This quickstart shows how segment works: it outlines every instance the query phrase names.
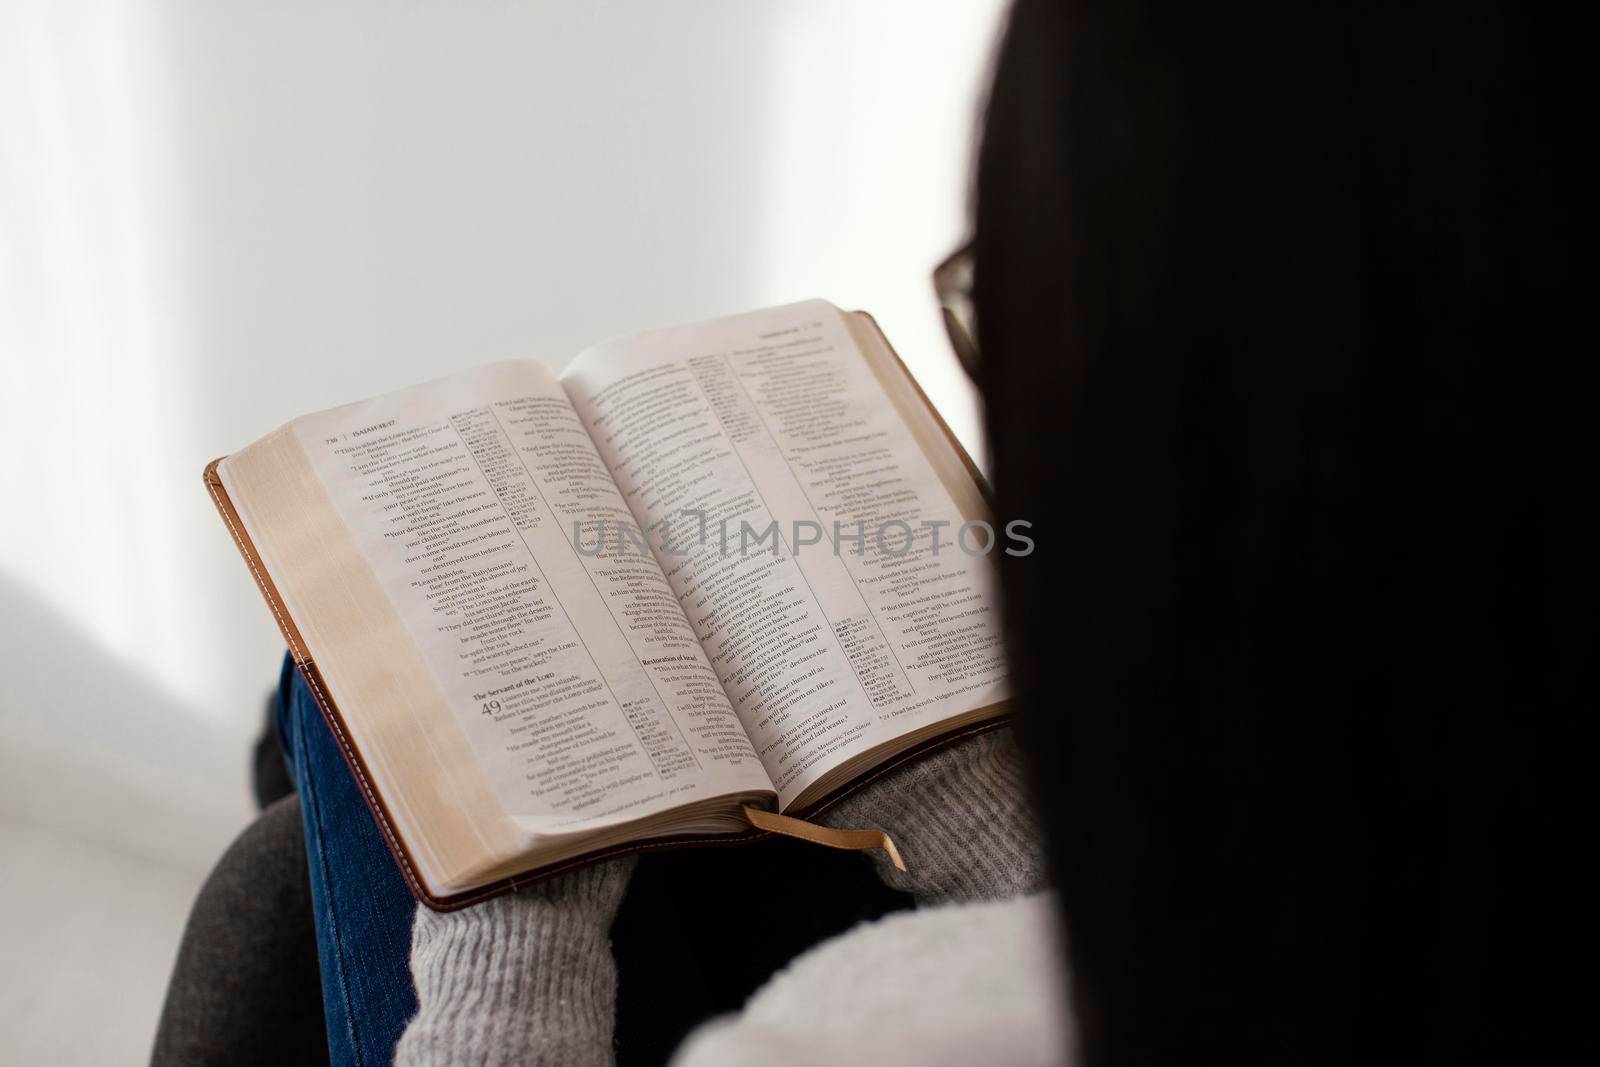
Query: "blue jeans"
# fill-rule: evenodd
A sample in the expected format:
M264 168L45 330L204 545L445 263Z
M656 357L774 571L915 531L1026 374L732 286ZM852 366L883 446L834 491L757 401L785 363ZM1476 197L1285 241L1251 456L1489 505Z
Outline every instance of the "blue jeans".
M331 732L303 678L286 655L280 678L276 708L277 733L301 798L330 1060L333 1066L390 1064L401 1033L418 1008L409 968L410 939L415 904Z

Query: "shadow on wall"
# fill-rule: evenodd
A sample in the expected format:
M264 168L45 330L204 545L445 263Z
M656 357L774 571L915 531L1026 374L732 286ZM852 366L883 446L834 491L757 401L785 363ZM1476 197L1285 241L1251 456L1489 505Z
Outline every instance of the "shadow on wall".
M157 684L143 664L118 659L10 577L0 574L0 646L8 651L0 700L0 937L7 965L0 972L0 1062L141 1063L147 1059L178 940L195 892L217 856L251 814L246 753L235 735L229 738ZM152 631L148 656L179 655ZM236 715L259 714L258 709L226 709ZM263 694L271 678L263 671Z
M0 646L10 650L0 702L0 814L180 870L202 873L251 815L247 751L161 688L139 664L115 659L60 614L5 575L0 575ZM152 634L149 656L182 655ZM251 709L228 709L234 717L258 713ZM272 678L263 671L263 697Z

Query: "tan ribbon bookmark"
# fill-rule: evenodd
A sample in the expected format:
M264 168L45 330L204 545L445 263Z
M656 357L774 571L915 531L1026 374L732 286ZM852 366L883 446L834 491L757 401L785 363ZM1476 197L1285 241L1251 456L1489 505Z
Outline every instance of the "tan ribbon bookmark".
M758 829L837 849L856 850L884 849L897 869L903 871L908 870L891 837L885 832L873 830L841 830L818 825L810 822L745 805L743 811L750 825Z

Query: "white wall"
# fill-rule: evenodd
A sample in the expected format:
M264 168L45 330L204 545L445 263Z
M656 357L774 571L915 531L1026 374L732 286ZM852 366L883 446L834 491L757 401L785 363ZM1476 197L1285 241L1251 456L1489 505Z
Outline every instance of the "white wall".
M873 311L958 433L975 446L979 430L968 390L945 346L926 275L963 233L968 146L1000 4L899 2L469 3L7 0L0 4L0 650L0 940L32 958L0 969L0 1060L136 1061L143 1059L188 891L245 818L245 754L281 645L198 482L203 463L296 415L488 360L530 354L558 365L588 342L619 333L813 296ZM65 1025L96 1003L111 1016L92 1029ZM61 940L39 932L77 920L80 934Z

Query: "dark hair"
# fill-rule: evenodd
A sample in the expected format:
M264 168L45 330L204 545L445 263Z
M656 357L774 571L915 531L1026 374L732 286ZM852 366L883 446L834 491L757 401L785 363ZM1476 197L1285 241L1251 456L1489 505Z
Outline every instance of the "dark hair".
M1546 967L1568 932L1562 902L1578 874L1542 831L1574 812L1578 779L1557 766L1579 718L1594 713L1594 341L1577 278L1578 138L1589 131L1560 117L1593 59L1587 7L1558 15L1509 4L1273 5L1106 5L1019 0L998 56L975 178L975 301L992 468L1000 519L1030 519L1037 552L1000 563L1008 637L1064 909L1077 1019L1089 1063L1330 1062L1381 1054L1439 1059L1524 1052L1573 1004Z

